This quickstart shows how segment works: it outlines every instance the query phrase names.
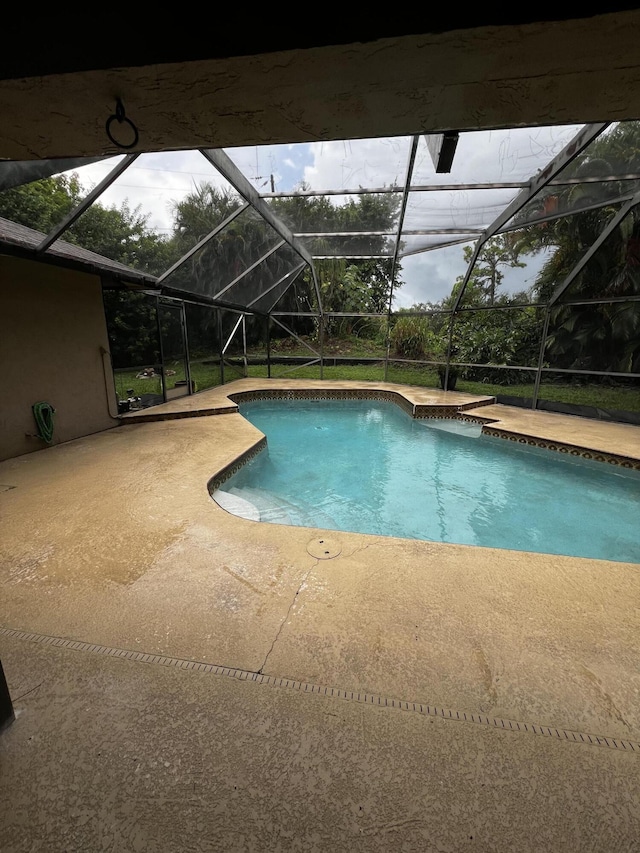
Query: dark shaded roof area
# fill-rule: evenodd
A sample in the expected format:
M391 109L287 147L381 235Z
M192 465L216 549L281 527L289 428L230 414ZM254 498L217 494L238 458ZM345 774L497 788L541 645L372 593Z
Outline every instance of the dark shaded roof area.
M372 20L365 20L362 15L352 21L318 20L310 27L288 29L274 25L273 13L252 15L251 25L247 26L245 11L225 9L224 26L219 29L194 26L191 20L182 23L172 20L170 25L154 27L152 38L146 24L132 24L130 20L118 22L112 9L92 12L91 33L87 29L87 21L66 21L61 28L59 11L40 9L35 17L31 11L8 10L3 17L7 37L0 68L0 80L100 69L130 67L258 54L344 44L372 42L381 39L486 27L522 25L582 18L635 8L637 4L611 1L605 9L545 2L519 6L492 6L457 8L425 8L408 16L368 16ZM25 50L20 37L29 32L29 49ZM97 39L94 34L103 30L112 34L109 38Z
M108 276L122 282L143 285L152 285L157 281L156 277L139 271L83 248L59 239L44 253L38 253L37 248L47 236L43 233L0 217L0 240L3 252L14 254L48 263ZM13 247L16 251L12 252Z

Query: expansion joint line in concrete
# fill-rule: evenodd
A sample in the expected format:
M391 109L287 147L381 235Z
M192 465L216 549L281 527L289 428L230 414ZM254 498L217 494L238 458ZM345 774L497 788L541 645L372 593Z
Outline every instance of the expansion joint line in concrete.
M495 717L483 714L460 711L422 703L410 702L361 691L352 691L244 670L196 661L134 651L0 627L0 636L26 641L68 650L89 652L136 662L151 663L186 670L228 677L257 684L290 689L304 693L378 707L397 709L447 721L473 723L508 732L532 734L578 744L603 747L640 756L640 743L616 737L591 734L574 730Z

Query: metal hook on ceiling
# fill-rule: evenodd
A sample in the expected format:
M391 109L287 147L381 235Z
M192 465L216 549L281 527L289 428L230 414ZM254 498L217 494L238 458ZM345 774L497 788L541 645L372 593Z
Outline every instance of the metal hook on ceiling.
M116 104L115 113L110 116L107 121L105 127L107 135L110 141L117 146L124 149L129 149L135 147L139 140L139 133L135 124L126 116L124 106L121 99L117 97ZM112 127L115 120L120 125L127 125L133 133L133 141L126 143L118 141L113 135Z

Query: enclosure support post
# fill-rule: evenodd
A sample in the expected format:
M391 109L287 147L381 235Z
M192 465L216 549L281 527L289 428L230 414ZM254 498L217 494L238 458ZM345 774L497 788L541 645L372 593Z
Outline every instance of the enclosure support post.
M323 356L324 336L324 312L322 302L320 287L316 272L315 267L312 263L310 266L317 302L319 329L319 345L320 367L320 379L323 379L324 360Z
M550 318L550 305L546 305L545 313L538 363L538 368L536 374L531 408L536 410L537 406L542 370L544 362L544 355L546 347L546 343Z
M188 392L190 396L194 391L194 387L191 375L190 355L188 335L186 313L186 307L184 301L181 302L181 323L182 327L185 352L185 368Z
M222 321L222 315L220 310L217 311L218 317L218 332L220 352L220 384L224 385L224 353Z
M444 382L444 386L443 390L447 391L448 389L450 365L452 345L453 335L453 329L455 318L455 312L452 312L450 320L447 351L446 356L446 362Z
M267 377L271 379L271 352L270 354L271 346L271 317L269 314L266 319L266 335L267 357Z
M384 382L388 381L388 370L389 364L390 344L391 322L391 314L390 310L387 316L386 341L385 353L384 372Z
M166 384L163 343L161 322L160 315L160 300L158 296L156 296L156 315L158 339L160 359L160 365L163 399L167 403Z
M248 375L247 348L246 323L246 315L242 313L242 326L243 348L243 353L244 375L246 379Z

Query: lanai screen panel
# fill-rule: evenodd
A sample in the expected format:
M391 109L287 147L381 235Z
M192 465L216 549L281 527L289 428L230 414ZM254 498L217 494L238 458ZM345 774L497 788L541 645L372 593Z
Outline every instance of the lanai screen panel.
M300 241L314 258L340 257L345 258L393 257L396 240L395 236L386 235L362 235L329 235L309 237L300 236Z
M443 229L455 230L459 233L470 231L481 233L499 215L518 193L512 190L488 189L470 190L462 189L431 192L409 192L402 233L418 230Z
M389 139L358 140L264 147L247 149L231 149L225 152L245 174L267 202L272 210L313 257L393 257L399 229L403 194L411 142L411 137Z
M282 289L281 295L268 309L275 315L282 314L289 315L302 314L318 314L318 306L312 272L308 266L299 271L293 271L289 277L289 286ZM266 303L267 295L260 301Z
M464 258L464 250L465 246L472 250L474 242L467 242L436 248L432 251L423 251L400 258L400 277L403 284L393 292L393 310L408 309L415 305L428 306L439 302L450 295L456 279L464 275L468 265Z
M533 128L461 133L450 173L437 173L428 146L428 136L421 136L418 145L402 229L401 254L407 251L431 250L442 232L442 246L451 243L447 232L467 235L471 238L479 236L519 194L528 180L542 168L573 138L579 128L572 126L559 128ZM419 237L423 231L424 241L407 238Z
M383 187L403 187L411 141L410 137L389 138L345 140L229 149L225 149L227 154L250 181L260 194L267 197L274 192L280 193L305 190L321 193L329 191L355 191Z
M500 293L511 296L526 290L526 298L531 302L547 303L573 272L584 261L623 207L621 201L532 224L497 235L487 242L487 250L490 254L494 244L512 246L518 250L518 267L501 266L502 278ZM614 251L608 255L602 251L597 252L597 261L592 262L590 279L597 292L591 292L589 298L605 298L609 281L615 274L627 250L621 236L615 246L620 257L616 258ZM621 234L627 228L632 229L631 220L628 216L616 229L615 234ZM599 274L595 268L593 262L600 265ZM478 265L483 266L482 253Z
M611 219L608 236L596 245L594 240L595 251L586 255L565 288L560 287L552 296L548 334L545 351L545 360L549 367L565 370L596 371L619 374L640 373L640 206L635 206L624 216ZM579 217L591 216L591 222L583 225L604 232L606 208L596 211L580 214ZM602 221L596 222L594 214L602 214Z
M330 235L355 232L391 235L397 234L401 207L402 194L397 192L383 193L363 193L343 195L296 196L269 199L269 205L273 211L296 236L313 235Z
M21 186L0 194L0 212L10 210L12 197L19 221L48 235L74 244L151 275L160 275L243 202L228 183L198 151L171 152L123 155L80 166L25 187L33 202L35 193L38 203L32 203L33 210L20 199Z
M263 291L259 297L248 306L256 312L268 313L275 309L282 299L282 310L288 310L292 312L314 310L315 300L312 296L312 288L308 287L306 291L309 298L301 304L296 297L296 292L292 286L302 279L306 265L302 262L275 281L270 287Z
M251 207L247 207L231 222L198 250L183 264L163 280L163 285L174 290L207 297L213 300L221 299L225 302L230 302L228 294L233 291L233 303L243 306L255 295L248 283L243 287L242 282L249 272L261 264L276 251L282 239ZM249 299L245 301L243 294L246 288Z
M63 164L75 163L71 168L55 171L55 161L44 161L39 164L17 164L0 162L0 187L6 187L0 190L0 216L9 220L41 232L46 235L59 227L73 210L87 199L90 193L112 170L124 164L126 156L122 155L97 160L78 158L73 161L63 160ZM95 227L82 231L77 228L74 236L66 235L66 239L92 251L98 252ZM37 172L46 173L47 177L22 182L28 176Z
M225 286L215 298L221 302L244 307L251 311L264 312L274 304L283 292L282 288L291 284L293 272L300 268L301 259L291 247L284 243L240 277L234 284Z
M401 240L400 249L400 255L403 265L406 264L407 257L422 252L431 251L448 246L463 244L467 244L474 241L478 238L478 233L461 232L453 231L448 234L439 233L411 236L403 235Z
M595 249L574 272L571 280L554 301L561 302L589 300L604 300L630 298L640 299L640 205L636 204L622 218L613 216L613 210L607 207L574 215L575 222L571 234L575 248L573 259L578 255L578 241L582 241L581 245L591 244ZM608 235L596 245L596 241L607 229ZM640 328L634 332L640 340Z
M557 218L599 206L613 204L621 199L629 197L640 191L640 121L615 123L607 128L574 159L511 220L506 224L505 228Z
M525 183L552 160L579 131L582 125L556 127L516 128L501 130L461 132L450 173L436 173L424 135L420 140L411 182L413 188L422 185L435 186L486 183Z
M143 225L148 237L132 243L128 261L133 266L159 276L243 203L228 183L197 150L143 154L134 161L96 202L103 207L130 212L133 221ZM90 220L94 213L89 209L78 219L77 226L82 228L85 220ZM119 246L104 246L102 253L114 260L111 253L120 251Z

